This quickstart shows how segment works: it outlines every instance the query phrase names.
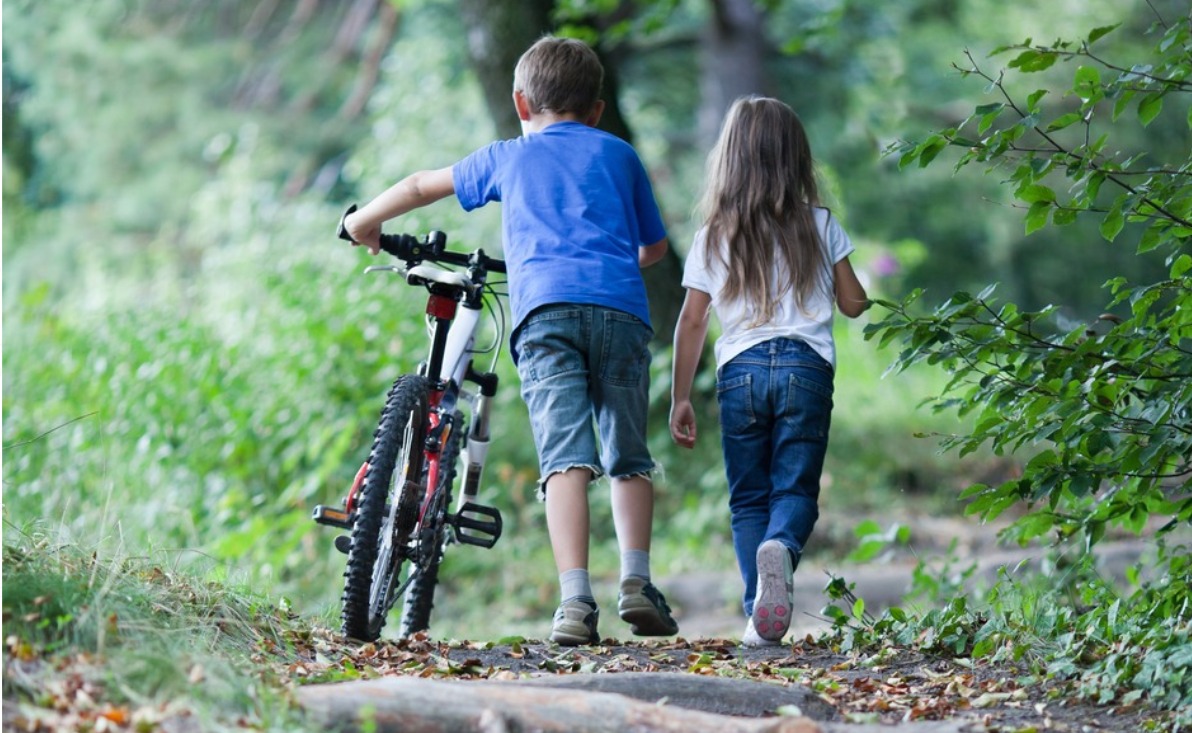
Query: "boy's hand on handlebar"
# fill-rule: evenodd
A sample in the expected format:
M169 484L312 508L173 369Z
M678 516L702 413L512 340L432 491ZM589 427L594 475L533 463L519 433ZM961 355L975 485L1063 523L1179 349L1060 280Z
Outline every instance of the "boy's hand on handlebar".
M381 229L380 225L366 226L361 222L359 212L354 212L344 217L344 228L353 241L353 246L366 246L371 254L375 256L380 252L380 241Z

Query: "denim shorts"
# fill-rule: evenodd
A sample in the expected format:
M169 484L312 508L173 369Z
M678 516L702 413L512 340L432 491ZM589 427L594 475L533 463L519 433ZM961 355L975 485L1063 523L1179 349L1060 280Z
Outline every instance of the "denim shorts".
M517 366L521 382L521 394L527 406L540 465L540 498L544 497L544 483L551 475L573 468L589 468L596 478L606 473L615 478L649 474L655 467L646 442L651 329L637 317L621 311L592 305L562 304L539 307L520 325L512 340L519 355Z

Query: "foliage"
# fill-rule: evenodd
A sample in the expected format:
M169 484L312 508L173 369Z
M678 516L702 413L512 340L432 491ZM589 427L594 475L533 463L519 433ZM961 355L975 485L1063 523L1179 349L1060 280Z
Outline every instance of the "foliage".
M927 166L949 145L966 148L956 167L977 163L1008 169L1015 197L1029 207L1025 223L1029 231L1051 222L1063 226L1082 214L1098 217L1103 238L1111 242L1128 226L1141 226L1138 257L1164 256L1168 276L1152 284L1131 285L1119 277L1107 283L1110 295L1102 325L1060 323L1055 307L1023 312L1013 303L995 304L991 287L975 296L959 292L926 316L914 313L919 290L901 302L882 302L891 314L866 332L884 345L898 338L903 348L894 369L921 362L945 365L953 377L935 406L975 418L972 433L947 437L944 445L967 453L988 442L997 453L1033 448L1023 475L995 486L975 485L964 493L970 512L991 520L1011 506L1025 504L1028 510L1006 533L1021 543L1053 533L1060 540L1081 536L1089 549L1103 537L1107 526L1120 525L1142 534L1153 517L1164 522L1160 534L1188 525L1192 517L1192 256L1192 145L1120 158L1109 138L1131 107L1145 127L1165 108L1192 123L1186 102L1192 87L1192 18L1184 18L1161 30L1153 56L1127 69L1103 60L1092 51L1093 44L1114 28L1096 28L1082 43L1037 47L1024 43L1008 67L1031 74L1060 61L1092 62L1076 69L1066 95L1080 100L1076 111L1041 106L1049 90L1034 90L1023 104L1009 93L1002 73L992 77L975 66L962 72L986 79L1003 101L979 106L962 124L901 147L901 164ZM1007 113L1014 115L1010 123L996 124ZM1066 180L1067 195L1054 190Z
M1022 44L997 50L1015 53L1005 72L987 73L974 61L960 73L985 80L998 101L978 106L961 124L895 148L902 166L929 166L950 147L964 148L955 168L977 163L1000 172L1025 210L1027 233L1049 225L1068 226L1081 217L1094 217L1107 243L1137 228L1137 258L1161 258L1165 272L1157 282L1133 285L1124 278L1109 280L1106 313L1094 324L1063 322L1058 305L1032 311L994 302L992 286L975 296L960 292L926 314L918 313L922 290L899 302L881 301L890 314L867 329L867 338L902 345L894 371L922 362L945 366L952 378L934 406L973 417L972 431L946 437L943 444L964 454L987 444L998 454L1029 453L1022 475L994 486L975 484L962 494L970 512L990 521L1013 507L1020 515L1002 535L1023 544L1050 536L1060 547L1066 540L1083 539L1074 556L1038 586L1005 576L980 604L962 594L919 617L895 608L875 619L840 578L828 590L847 605L832 611L843 645L872 644L881 639L908 641L955 656L1022 661L1037 675L1073 680L1077 694L1127 705L1145 698L1176 711L1173 728L1192 723L1190 632L1188 527L1192 520L1192 236L1192 147L1187 141L1192 122L1188 99L1192 90L1192 14L1168 24L1156 23L1149 55L1132 65L1112 62L1093 49L1116 26L1098 27L1078 43ZM1157 557L1133 572L1134 592L1124 594L1096 574L1093 548L1114 525L1153 539ZM1134 119L1144 128L1174 114L1184 143L1128 154L1115 144L1114 136ZM1039 73L1058 64L1077 64L1061 100L1049 100L1049 89L1035 89L1021 101L1006 75ZM869 526L862 531L871 544L894 539Z
M1192 722L1192 611L1187 600L1192 576L1192 555L1186 546L1170 548L1160 541L1156 558L1148 558L1129 571L1132 592L1124 594L1104 578L1091 554L1050 552L1035 573L1016 573L1002 567L997 584L982 592L972 581L973 566L956 576L959 582L941 592L940 581L950 575L920 561L910 595L919 594L929 606L890 607L875 616L844 577L831 577L824 594L833 602L822 611L833 623L833 630L824 639L833 649L877 657L896 645L974 667L1011 665L1023 680L1057 683L1050 696L1075 696L1125 709L1142 701L1173 712L1162 729L1178 731ZM896 524L883 534L886 545L907 541ZM876 538L878 527L858 528L866 538ZM1159 574L1146 577L1156 565Z

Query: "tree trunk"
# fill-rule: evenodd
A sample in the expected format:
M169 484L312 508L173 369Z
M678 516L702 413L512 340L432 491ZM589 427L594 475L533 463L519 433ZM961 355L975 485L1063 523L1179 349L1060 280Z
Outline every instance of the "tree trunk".
M515 66L522 53L540 37L551 30L551 14L554 4L554 0L459 0L458 5L466 30L468 55L474 72L480 80L486 105L500 139L511 139L521 135L521 127L512 103L512 85Z
M764 55L766 46L762 14L754 0L710 0L712 13L705 31L705 42L701 48L701 101L697 121L701 142L709 147L718 134L722 118L734 99L745 94L765 93Z

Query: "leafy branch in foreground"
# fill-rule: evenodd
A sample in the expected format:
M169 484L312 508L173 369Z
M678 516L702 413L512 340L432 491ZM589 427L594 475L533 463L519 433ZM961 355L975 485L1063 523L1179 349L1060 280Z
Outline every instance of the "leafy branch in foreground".
M1029 41L995 51L1016 53L1005 70L990 74L974 62L960 73L984 80L998 101L978 106L958 125L892 148L903 166L928 166L950 147L962 148L956 171L974 163L1004 173L1016 201L1026 209L1025 233L1091 216L1110 245L1126 230L1136 230L1138 257L1161 258L1165 274L1152 283L1107 282L1104 313L1072 327L1056 305L1030 311L993 300L993 285L976 295L960 292L924 313L921 290L899 302L879 301L889 314L866 329L866 338L902 345L893 372L924 362L944 366L951 379L932 405L973 417L971 433L944 437L944 447L966 454L987 443L997 454L1025 453L1022 474L995 486L975 485L962 492L967 511L989 521L1014 506L1019 516L1001 535L1022 545L1045 536L1078 555L1084 578L1060 590L1029 591L1004 576L978 610L962 594L920 619L895 608L872 620L854 600L854 614L835 613L838 632L853 645L880 638L911 640L957 655L1034 660L1034 668L1049 677L1078 680L1078 695L1128 705L1142 699L1176 711L1174 729L1192 723L1192 655L1188 654L1191 623L1188 534L1192 519L1192 144L1162 145L1155 134L1135 153L1115 138L1134 117L1144 130L1162 122L1186 142L1192 121L1192 12L1175 22L1152 27L1158 37L1143 60L1128 65L1111 61L1093 46L1118 26L1096 28L1084 40L1037 47ZM1152 540L1156 559L1130 579L1137 590L1126 595L1096 574L1093 549L1115 525ZM1077 64L1059 100L1045 87L1021 96L1012 89L1006 75L1039 73L1061 63Z
M1029 448L1033 453L1021 476L995 486L974 485L963 494L970 512L991 520L1013 505L1025 505L1027 511L1006 533L1021 543L1052 532L1058 540L1081 536L1089 549L1104 536L1107 526L1120 525L1140 534L1157 518L1161 534L1192 523L1192 254L1192 154L1185 146L1174 160L1161 160L1167 149L1126 155L1110 147L1112 129L1132 103L1143 126L1149 125L1166 109L1183 109L1192 90L1192 16L1164 27L1150 59L1129 66L1103 61L1091 47L1116 27L1097 28L1082 42L1033 47L1029 42L999 50L1019 52L1007 66L1023 74L1043 71L1058 62L1081 61L1064 96L1080 100L1076 111L1042 106L1048 89L1036 89L1022 103L1009 91L1004 71L993 76L974 65L961 73L985 79L1002 101L980 106L959 125L899 147L902 165L929 165L948 145L965 147L956 169L975 163L1007 169L1015 198L1027 206L1027 233L1047 224L1068 225L1079 215L1099 216L1101 235L1111 243L1127 225L1141 227L1138 254L1165 255L1168 278L1148 285L1131 285L1120 278L1108 281L1109 300L1098 322L1063 328L1055 306L1031 312L992 300L992 286L979 294L957 293L926 316L918 313L919 290L900 302L881 302L890 315L867 328L867 337L886 344L897 339L904 346L893 368L901 371L920 361L945 366L952 378L934 406L976 416L972 433L945 438L945 446L967 454L987 441L998 454ZM1192 113L1182 125L1192 128Z

